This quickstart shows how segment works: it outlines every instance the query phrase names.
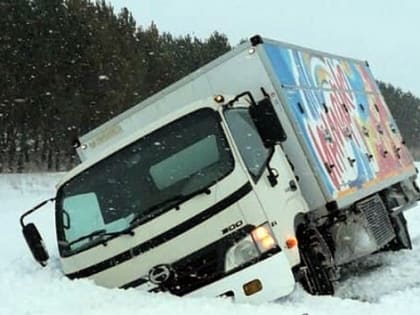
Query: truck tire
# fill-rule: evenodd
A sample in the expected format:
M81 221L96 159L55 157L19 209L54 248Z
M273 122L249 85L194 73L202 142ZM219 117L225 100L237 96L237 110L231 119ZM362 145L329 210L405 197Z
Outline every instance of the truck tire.
M300 241L300 245L299 245L301 261L299 281L305 290L312 295L334 295L334 287L332 282L330 279L328 270L323 264L325 259L321 253L319 243L313 236L310 241L306 240Z
M404 213L399 213L399 214L395 216L391 216L391 221L393 225L396 236L396 237L389 245L389 249L396 251L403 249L412 249L412 244L411 239L407 226L407 222L403 214Z
M300 282L305 290L312 295L334 295L334 288L332 283L329 278L328 272L321 264L320 260L317 255L311 252L311 250L301 250L301 256L303 273L301 277Z

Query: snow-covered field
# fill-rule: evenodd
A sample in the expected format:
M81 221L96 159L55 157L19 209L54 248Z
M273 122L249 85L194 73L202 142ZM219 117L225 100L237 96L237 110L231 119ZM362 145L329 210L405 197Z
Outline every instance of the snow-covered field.
M54 186L58 179L58 175L40 174L38 175L0 175L0 302L0 315L31 315L35 314L50 315L82 314L121 315L127 314L182 315L226 315L239 314L243 315L316 314L405 314L420 314L420 206L406 213L415 250L380 254L346 270L347 278L340 284L335 297L315 297L307 295L300 287L291 295L279 301L258 306L233 304L228 301L217 299L179 298L163 294L148 294L133 290L104 289L86 280L70 281L61 274L55 242L53 215L53 208L51 204L37 213L35 222L43 235L52 257L48 266L43 269L33 261L21 234L19 219L20 214L42 200L54 196Z

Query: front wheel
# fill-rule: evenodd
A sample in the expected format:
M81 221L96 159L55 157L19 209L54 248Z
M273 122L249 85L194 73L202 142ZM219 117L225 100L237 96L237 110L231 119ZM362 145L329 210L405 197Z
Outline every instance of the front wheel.
M322 254L317 251L317 245L312 243L313 244L301 244L300 247L301 265L300 270L299 281L307 292L312 295L334 295L334 287L332 281L330 280L329 273L326 267L323 266L323 262L325 259Z

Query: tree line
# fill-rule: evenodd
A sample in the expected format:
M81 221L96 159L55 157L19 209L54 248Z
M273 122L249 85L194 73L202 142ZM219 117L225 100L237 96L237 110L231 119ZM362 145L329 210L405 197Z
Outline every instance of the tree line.
M116 14L111 6L104 1L76 0L0 0L0 172L64 171L78 163L72 143L79 135L83 134L231 49L227 36L216 32L204 40L189 35L174 37L170 33L160 32L154 23L146 28L138 26L127 8ZM418 147L415 139L420 120L419 114L420 100L409 93L405 93L389 84L379 84L409 145L413 149Z
M405 92L389 83L379 82L377 83L393 115L394 119L395 119L406 144L417 161L420 161L420 143L419 139L420 133L420 98L414 95L410 92Z
M71 144L76 137L95 127L230 49L226 36L216 32L204 40L189 36L175 37L168 33L161 33L154 24L144 29L137 26L130 12L124 8L119 14L115 14L113 8L104 1L93 2L86 0L1 0L0 8L0 172L21 172L26 171L65 170L75 164L77 159Z

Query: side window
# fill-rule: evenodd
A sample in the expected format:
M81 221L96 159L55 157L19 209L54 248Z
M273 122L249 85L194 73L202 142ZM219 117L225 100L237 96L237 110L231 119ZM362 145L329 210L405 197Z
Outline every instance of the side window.
M260 177L263 172L272 150L266 148L246 108L233 108L225 111L225 116L230 130L233 136L242 158L251 176L256 180Z
M71 217L71 221L67 223L69 229L65 229L66 239L71 241L82 235L85 235L96 230L103 229L105 225L98 200L95 193L86 193L77 195L66 198L63 203L63 208L67 214L62 220L67 221Z

